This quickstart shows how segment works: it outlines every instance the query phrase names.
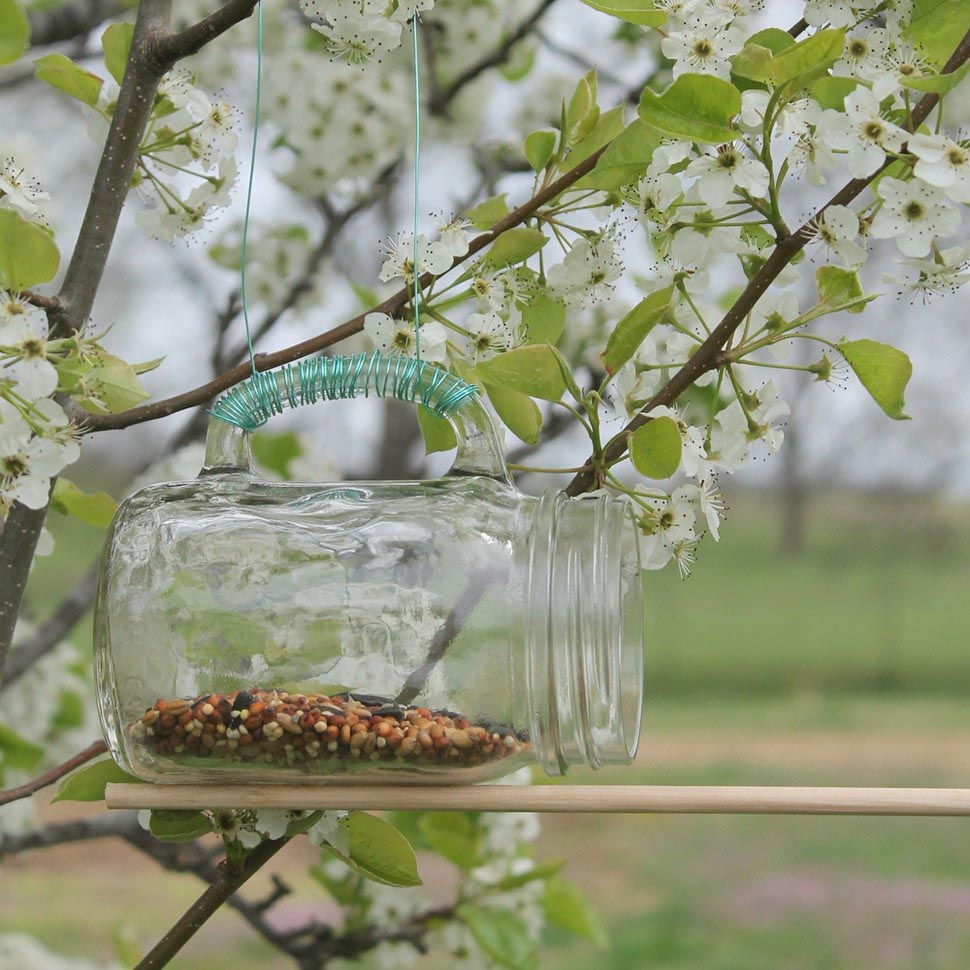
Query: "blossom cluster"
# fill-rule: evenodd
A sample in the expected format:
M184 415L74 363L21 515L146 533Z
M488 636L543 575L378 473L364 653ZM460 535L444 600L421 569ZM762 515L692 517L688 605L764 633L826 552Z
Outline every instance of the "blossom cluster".
M519 303L529 283L523 271L509 268L492 269L486 260L480 260L472 267L465 295L471 310L460 323L436 312L435 318L421 320L418 333L413 316L394 317L382 312L369 313L365 318L364 330L376 348L385 353L400 353L441 364L458 361L473 365L524 344L525 336ZM471 225L463 219L456 219L439 227L438 238L430 242L423 234L418 236L416 248L413 234L403 233L391 241L379 278L384 282L400 280L410 286L413 282L415 270L414 254L416 250L418 275L429 272L439 276L451 269L454 260L468 254ZM439 297L449 292L447 288L438 293Z
M229 205L237 174L234 152L238 143L236 110L225 100L212 101L196 84L193 75L183 68L168 73L161 82L149 125L143 138L134 182L147 207L135 215L136 221L150 236L171 242L203 228L213 217L216 211ZM108 108L100 107L106 117Z
M48 322L46 311L0 290L0 364L3 368L3 377L0 381L0 519L4 519L15 501L33 509L45 508L48 500L51 479L79 457L79 447L74 436L75 430L61 406L50 398L60 383L55 363L62 352L62 342L48 342Z
M326 47L335 57L345 59L352 64L365 64L373 60L380 60L383 56L401 45L403 26L421 13L433 8L435 0L331 0L301 0L300 6L312 20L311 26L323 36Z

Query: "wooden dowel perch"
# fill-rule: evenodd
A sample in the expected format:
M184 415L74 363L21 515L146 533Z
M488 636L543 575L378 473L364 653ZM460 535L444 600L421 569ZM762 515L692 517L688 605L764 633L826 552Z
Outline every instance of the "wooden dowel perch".
M353 810L413 810L564 813L710 814L894 815L899 816L970 816L970 789L791 787L656 786L583 786L568 785L508 786L496 785L459 787L295 785L288 786L108 784L106 798L108 808L208 809L217 807Z

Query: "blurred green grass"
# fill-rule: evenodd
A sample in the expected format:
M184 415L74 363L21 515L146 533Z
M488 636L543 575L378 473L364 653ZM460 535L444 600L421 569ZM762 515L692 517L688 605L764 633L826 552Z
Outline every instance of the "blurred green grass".
M962 694L970 687L970 554L970 508L921 496L825 495L813 498L803 549L794 557L779 550L779 507L769 496L741 495L736 496L719 545L705 539L694 575L683 582L672 569L646 575L648 631L646 658L647 695L718 690L778 692L798 688L868 691L886 689Z

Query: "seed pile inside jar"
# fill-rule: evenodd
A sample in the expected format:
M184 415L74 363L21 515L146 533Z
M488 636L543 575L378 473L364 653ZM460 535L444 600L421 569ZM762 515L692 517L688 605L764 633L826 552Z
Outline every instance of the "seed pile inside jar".
M330 773L356 762L393 762L401 764L453 767L473 766L516 755L530 747L527 733L479 718L476 722L457 712L396 704L389 698L352 692L332 695L292 693L254 688L233 693L212 693L192 699L161 699L131 726L131 735L159 755L208 758L299 767L308 772Z

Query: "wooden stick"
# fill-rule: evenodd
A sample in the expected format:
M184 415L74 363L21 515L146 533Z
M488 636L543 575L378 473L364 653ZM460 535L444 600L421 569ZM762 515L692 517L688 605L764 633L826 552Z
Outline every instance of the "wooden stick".
M970 789L675 786L497 785L450 787L421 786L257 785L194 785L108 784L106 795L107 808L209 809L218 807L353 810L412 810L573 813L665 813L940 816L970 816Z

